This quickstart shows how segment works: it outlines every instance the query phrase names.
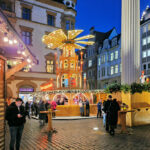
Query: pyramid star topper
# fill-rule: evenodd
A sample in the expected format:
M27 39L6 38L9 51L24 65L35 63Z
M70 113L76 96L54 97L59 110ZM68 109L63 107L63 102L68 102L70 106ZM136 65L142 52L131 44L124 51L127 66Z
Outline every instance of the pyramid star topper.
M94 35L89 35L78 38L76 38L77 36L83 32L83 30L70 30L68 31L68 35L65 34L62 29L61 29L54 31L48 34L49 35L44 35L42 38L42 42L48 46L49 48L54 49L56 48L63 49L69 45L70 46L75 48L73 49L80 49L78 50L85 49L85 47L79 45L79 44L92 45L95 43L92 41L81 41L84 40L94 38Z

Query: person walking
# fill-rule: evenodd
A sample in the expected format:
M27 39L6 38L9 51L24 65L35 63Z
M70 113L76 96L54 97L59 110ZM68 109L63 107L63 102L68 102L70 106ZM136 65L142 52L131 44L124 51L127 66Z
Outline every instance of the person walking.
M104 128L106 125L106 113L104 111L104 106L106 102L105 100L102 105L102 112L103 120L103 124Z
M40 111L46 111L45 104L44 100L41 100L41 103L39 105L39 118L40 122L39 120L40 124L40 125L44 125L46 120L46 113L40 113Z
M114 135L115 133L115 128L117 127L118 117L118 112L120 109L120 107L116 99L113 99L110 104L109 109L108 107L109 111L108 109L109 113L109 116L108 116L110 131L109 130L110 134L110 135Z
M102 116L102 111L101 107L102 109L102 104L101 99L97 104L97 119L99 115L101 119Z
M6 110L6 115L5 117L8 122L10 134L10 147L9 145L10 150L14 150L15 144L16 142L16 150L19 150L20 148L21 139L24 127L25 121L26 123L25 116L26 114L24 106L22 106L22 99L18 98L17 97L16 101L11 104L10 105Z
M109 132L109 112L110 114L109 110L110 104L112 100L112 96L110 95L109 94L108 99L104 104L104 111L106 114L106 123L105 127L107 132Z
M79 100L80 113L81 117L83 116L83 110L84 112L83 108L83 105L82 100Z
M26 114L30 120L30 106L28 100L25 105L25 108Z
M90 108L90 105L88 100L86 98L86 103L85 101L86 107L86 116L89 116L90 110L89 112Z

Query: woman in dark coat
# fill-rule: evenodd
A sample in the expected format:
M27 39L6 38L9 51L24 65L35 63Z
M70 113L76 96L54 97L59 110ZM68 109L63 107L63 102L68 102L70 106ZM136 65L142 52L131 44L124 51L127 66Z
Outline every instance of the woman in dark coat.
M114 129L116 128L118 120L118 112L120 109L120 107L117 101L115 100L117 99L112 99L114 100L110 102L110 105L108 109L109 113L108 119L109 117L108 121L109 119L110 133L112 135L116 134L115 133L115 130Z
M42 113L40 113L40 111L46 111L46 109L44 101L41 101L40 106L39 104L39 115L40 125L44 125L45 123L46 118L46 114Z

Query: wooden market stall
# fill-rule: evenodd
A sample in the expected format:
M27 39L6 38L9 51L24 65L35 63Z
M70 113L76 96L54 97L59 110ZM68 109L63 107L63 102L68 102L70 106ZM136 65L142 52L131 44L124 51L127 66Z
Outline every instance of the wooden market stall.
M13 75L25 67L30 65L31 67L33 63L35 64L38 62L37 61L30 51L26 46L21 39L19 35L11 24L8 19L5 15L1 9L0 10L0 150L4 150L5 148L5 111L7 92L7 80Z

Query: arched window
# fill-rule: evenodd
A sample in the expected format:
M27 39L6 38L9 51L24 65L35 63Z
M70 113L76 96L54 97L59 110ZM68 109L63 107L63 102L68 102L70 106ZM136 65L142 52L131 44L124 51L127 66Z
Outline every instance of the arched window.
M64 63L64 69L67 69L68 67L68 60L65 60Z

